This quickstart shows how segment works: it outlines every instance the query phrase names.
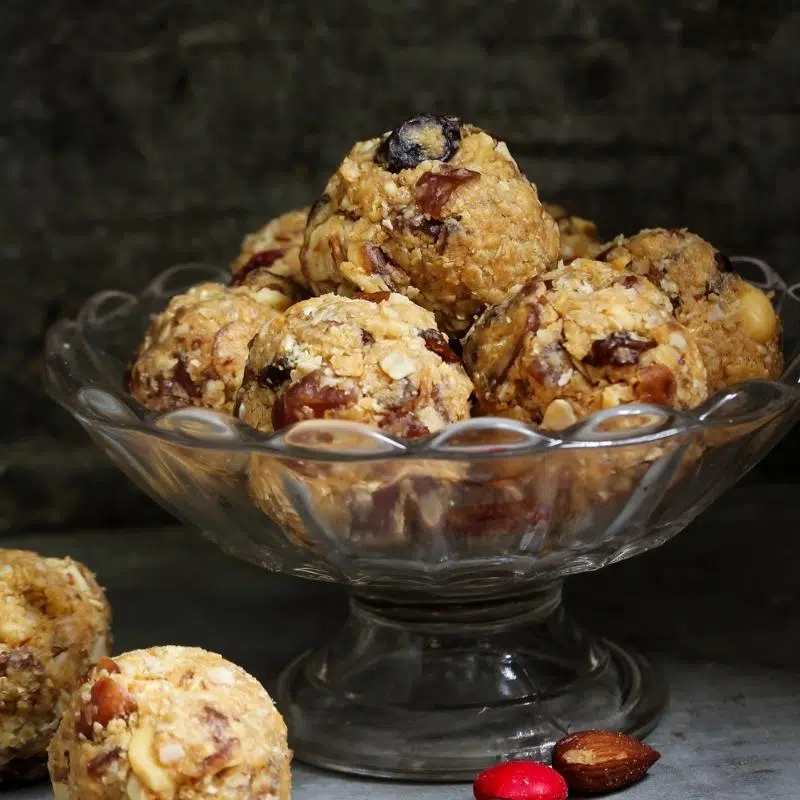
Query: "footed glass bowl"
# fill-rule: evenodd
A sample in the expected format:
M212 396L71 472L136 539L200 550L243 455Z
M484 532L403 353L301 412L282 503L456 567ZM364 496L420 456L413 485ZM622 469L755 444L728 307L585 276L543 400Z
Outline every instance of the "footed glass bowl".
M122 390L124 369L152 315L176 293L201 280L224 279L223 272L195 264L176 267L158 277L139 297L110 290L91 297L75 320L56 323L47 340L47 389L136 484L185 523L194 524L225 551L272 570L344 584L350 593L350 619L324 646L299 658L280 675L276 700L286 719L297 758L320 766L364 775L431 780L470 780L478 769L503 758L546 758L555 741L570 730L592 727L611 728L643 736L655 726L666 702L665 684L646 658L583 631L566 615L560 600L564 577L610 564L665 543L758 462L795 422L800 412L800 295L760 260L740 257L733 262L746 278L770 291L783 322L788 370L780 381L751 381L721 393L690 413L637 404L601 412L563 432L546 434L506 418L476 418L456 424L424 441L404 442L356 422L306 421L267 437L233 418L196 408L157 414L143 408Z

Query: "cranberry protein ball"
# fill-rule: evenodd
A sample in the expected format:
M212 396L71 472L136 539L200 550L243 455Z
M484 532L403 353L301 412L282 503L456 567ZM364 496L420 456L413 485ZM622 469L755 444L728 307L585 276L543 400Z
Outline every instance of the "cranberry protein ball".
M504 142L456 118L425 114L408 119L388 134L355 144L328 183L320 200L310 213L300 260L307 279L315 293L400 292L434 313L440 328L447 334L462 335L486 306L497 303L527 278L552 266L558 258L559 235L557 225L541 206L535 186L523 175Z
M256 232L247 235L243 240L240 253L231 266L231 284L260 288L264 285L274 285L273 280L279 280L285 294L304 296L307 285L300 266L299 255L310 208L306 207L287 212L271 220Z
M685 409L698 405L707 398L706 371L692 336L673 316L668 297L644 278L602 262L580 259L554 271L532 279L500 305L487 309L464 340L464 364L473 380L480 413L505 416L560 430L596 411L632 402L643 402Z
M628 238L620 237L604 247L598 258L646 277L669 296L677 318L695 338L708 374L710 393L748 379L776 379L783 371L780 321L766 294L734 272L728 259L702 238L686 230L646 229Z
M103 658L72 698L49 749L49 770L57 800L198 800L202 798L289 800L291 755L285 723L262 685L239 667L216 654L192 647L167 646L129 652L111 659Z
M188 406L199 406L227 413L231 413L235 395L241 384L250 341L262 325L274 317L291 302L284 294L269 288L253 289L245 287L231 288L211 282L198 285L171 299L165 310L154 319L145 335L126 377L126 389L143 405L155 411L166 411Z
M433 315L402 295L385 292L350 298L330 294L300 302L264 325L252 342L242 386L237 399L236 413L242 420L261 431L272 432L304 419L319 418L345 419L377 426L400 437L415 438L436 432L448 424L468 417L472 384L444 335L437 329Z
M0 783L36 778L46 773L46 750L72 694L86 670L109 651L110 644L110 610L102 590L87 567L70 559L46 558L28 551L0 550Z

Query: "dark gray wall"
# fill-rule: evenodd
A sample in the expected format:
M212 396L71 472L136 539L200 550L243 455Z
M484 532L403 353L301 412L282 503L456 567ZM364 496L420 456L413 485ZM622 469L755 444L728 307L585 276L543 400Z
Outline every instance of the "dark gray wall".
M123 480L70 420L39 392L43 329L58 316L73 313L83 297L100 287L137 288L158 271L181 259L228 260L244 232L281 210L310 201L351 142L383 130L417 109L456 113L505 137L543 195L597 220L608 235L649 225L689 225L727 251L758 254L800 279L798 213L800 202L800 14L795 0L660 2L656 0L388 0L170 3L153 0L102 3L43 1L5 3L0 10L0 170L0 264L7 283L0 297L5 334L0 347L0 396L3 424L0 457L0 528L151 523L167 519ZM787 444L758 472L758 480L794 480L798 475Z

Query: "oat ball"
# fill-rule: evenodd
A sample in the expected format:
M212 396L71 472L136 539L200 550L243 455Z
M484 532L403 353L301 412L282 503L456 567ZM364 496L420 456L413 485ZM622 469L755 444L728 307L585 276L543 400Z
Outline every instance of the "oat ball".
M230 288L221 284L208 282L198 285L172 298L164 311L155 317L147 331L126 377L126 389L143 405L155 411L166 411L188 406L199 406L231 414L236 391L240 388L250 341L262 325L288 306L285 296L270 289L253 290L245 287Z
M692 333L698 344L708 375L710 393L747 379L776 379L783 371L780 322L767 296L733 271L729 260L705 240L686 230L647 229L629 238L620 237L605 247L599 258L647 277L670 297L676 318Z
M110 610L102 590L87 567L68 558L46 558L31 552L16 550L0 550L0 783L39 777L46 772L46 749L72 693L89 666L107 653L110 646Z
M444 335L436 327L434 316L401 294L382 292L351 298L331 294L302 301L267 323L253 340L236 412L242 420L261 431L271 432L308 418L338 418L374 425L403 438L417 438L437 431L451 423L468 417L472 384Z
M242 285L260 288L265 284L270 285L277 278L285 294L296 299L307 296L307 283L300 267L299 254L303 240L309 207L287 212L271 220L256 232L247 235L242 242L241 252L231 266L231 285Z
M552 429L562 429L596 411L635 401L685 409L698 405L707 398L706 372L693 336L674 319L668 297L645 278L607 264L583 259L531 280L501 304L486 310L464 341L464 364L473 380L479 408L483 414L509 416Z
M539 202L536 188L522 174L505 143L458 119L427 114L411 118L383 136L355 144L330 180L321 199L311 210L301 257L302 268L315 294L396 291L434 312L441 329L448 334L462 335L486 306L502 301L512 288L553 264L558 256L558 227Z
M192 800L211 797L229 800L256 798L288 800L290 793L290 754L285 723L264 687L244 670L216 654L192 647L165 646L129 652L111 659L103 658L72 698L49 749L49 769L57 800Z
M560 237L559 258L565 262L569 262L577 258L591 258L600 245L597 228L594 222L571 214L561 206L545 203L543 208L557 223Z
M432 547L435 539L447 522L452 496L465 472L464 467L456 463L418 460L411 462L387 461L344 464L276 459L269 456L253 455L249 471L249 490L254 503L291 538L302 545L314 547L320 544L319 530L309 528L297 509L297 501L287 488L303 494L307 514L313 515L317 528L325 530L323 550L330 549L328 537L333 536L350 546L365 550L376 550L385 555L398 548L405 553L410 546L419 545L423 554Z

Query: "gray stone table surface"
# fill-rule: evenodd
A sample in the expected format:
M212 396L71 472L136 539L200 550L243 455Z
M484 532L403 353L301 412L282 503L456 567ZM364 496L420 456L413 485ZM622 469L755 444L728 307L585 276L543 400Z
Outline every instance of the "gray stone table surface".
M650 741L663 755L646 780L620 794L628 800L790 800L800 797L800 587L798 580L800 506L795 485L733 489L676 539L656 551L600 571L571 579L567 587L567 604L574 614L596 631L645 650L662 664L671 685L670 709ZM319 642L344 616L343 596L338 588L269 574L225 556L195 533L174 529L6 536L0 546L24 547L55 555L68 554L87 562L107 588L114 610L117 651L167 642L203 646L223 653L269 683L279 669L296 653ZM356 780L297 765L294 771L294 797L337 800L420 798L455 800L472 797L469 785L414 785ZM4 793L9 800L50 800L50 788L42 784Z

